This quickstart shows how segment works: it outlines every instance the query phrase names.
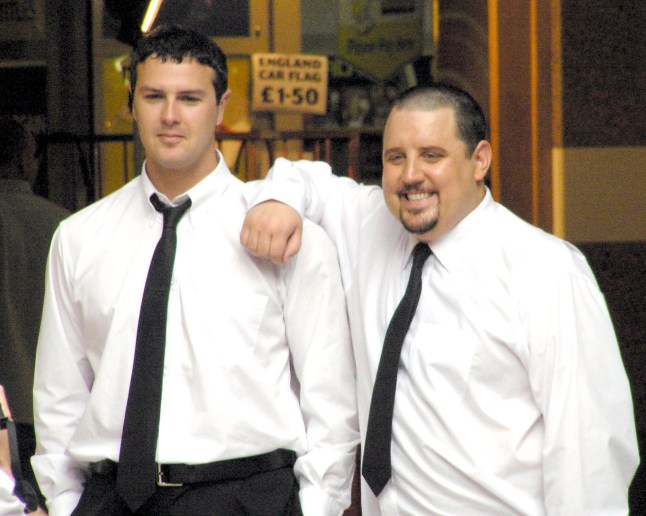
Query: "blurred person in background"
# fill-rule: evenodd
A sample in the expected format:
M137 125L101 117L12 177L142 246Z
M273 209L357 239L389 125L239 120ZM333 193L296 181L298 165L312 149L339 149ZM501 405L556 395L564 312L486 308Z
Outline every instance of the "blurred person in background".
M33 189L38 173L37 144L34 134L22 124L12 119L0 120L0 384L4 385L10 400L20 448L21 468L25 477L36 487L30 459L35 450L32 395L34 365L43 300L46 262L52 236L60 222L70 214L67 210L35 194Z

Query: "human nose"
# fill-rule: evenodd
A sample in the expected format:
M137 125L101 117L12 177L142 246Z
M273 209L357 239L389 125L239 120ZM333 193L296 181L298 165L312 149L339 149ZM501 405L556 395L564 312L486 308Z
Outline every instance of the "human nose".
M402 181L406 184L414 184L419 183L423 181L423 175L421 172L414 159L407 158L402 168Z
M179 118L179 114L176 103L173 99L169 99L164 103L162 111L162 122L167 125L173 125L178 122Z

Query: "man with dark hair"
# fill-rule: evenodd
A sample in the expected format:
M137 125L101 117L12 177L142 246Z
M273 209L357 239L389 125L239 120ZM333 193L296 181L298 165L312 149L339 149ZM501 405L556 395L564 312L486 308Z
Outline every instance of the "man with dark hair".
M34 364L43 299L46 262L52 236L58 225L69 213L63 208L35 194L32 189L38 174L37 143L33 133L22 124L12 119L0 120L0 358L0 384L4 385L11 403L20 452L21 468L25 478L36 488L36 483L30 463L30 459L35 450L32 396ZM44 506L42 495L39 502Z
M540 515L627 514L627 491L639 460L630 390L606 305L584 256L571 245L524 222L494 201L484 181L493 156L482 111L469 94L451 86L435 85L405 91L394 103L383 131L383 187L359 185L347 178L333 176L326 163L277 161L259 193L248 200L255 206L249 213L240 239L256 254L283 263L298 250L300 216L288 203L325 228L338 249L347 300L357 371L359 421L362 438L362 510L368 515L474 514L525 514Z
M36 367L35 399L38 448L34 466L53 515L202 514L225 515L340 515L350 502L350 487L357 441L354 371L343 293L333 244L314 224L304 228L304 249L297 261L281 268L249 256L238 242L245 211L244 185L231 174L215 144L215 133L230 97L225 56L210 38L176 27L159 28L142 38L132 56L131 105L146 158L141 174L121 189L72 216L60 226L52 245Z

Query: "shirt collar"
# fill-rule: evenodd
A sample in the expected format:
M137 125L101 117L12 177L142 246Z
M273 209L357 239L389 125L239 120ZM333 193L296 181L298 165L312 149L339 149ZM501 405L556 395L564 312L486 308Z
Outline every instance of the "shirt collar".
M404 251L402 255L402 259L401 268L406 269L413 258L413 252L414 248L420 241L413 235L407 232L407 237L404 243Z
M159 215L148 199L152 194L156 193L163 204L177 206L183 204L189 197L193 203L185 216L194 223L198 220L201 215L207 213L210 205L209 201L216 197L220 196L227 188L234 176L231 173L220 151L216 150L218 157L218 164L215 169L197 184L187 191L176 197L172 202L163 194L157 191L145 172L145 162L142 168L141 176L142 193L145 199L147 217L151 226Z
M437 260L448 271L455 269L465 262L478 258L478 247L480 241L479 237L483 232L478 229L483 224L483 220L494 208L495 204L488 187L480 204L451 230L431 243L431 248Z

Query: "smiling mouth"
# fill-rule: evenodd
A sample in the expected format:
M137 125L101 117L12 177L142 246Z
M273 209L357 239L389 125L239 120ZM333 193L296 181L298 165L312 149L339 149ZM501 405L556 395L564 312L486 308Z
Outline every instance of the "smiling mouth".
M418 191L403 191L398 195L405 200L411 202L415 202L424 201L436 195L436 192L430 192L426 191L422 192Z
M424 200L430 197L431 195L430 193L426 192L422 192L418 193L405 193L404 196L410 201L419 201Z

